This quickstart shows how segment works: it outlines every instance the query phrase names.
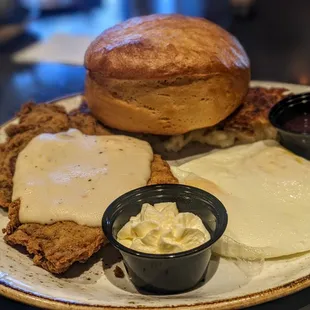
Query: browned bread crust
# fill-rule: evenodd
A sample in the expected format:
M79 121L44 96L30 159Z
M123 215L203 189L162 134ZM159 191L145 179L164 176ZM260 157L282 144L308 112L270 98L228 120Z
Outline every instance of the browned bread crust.
M174 15L151 15L131 19L104 31L89 47L85 56L85 64L87 71L85 97L92 112L98 119L108 126L125 131L169 135L181 134L196 129L213 126L231 114L240 104L247 92L250 78L249 61L247 55L238 41L222 28L204 19Z
M95 40L88 49L85 56L85 67L92 72L99 72L103 77L119 79L152 79L182 76L191 76L196 75L201 77L233 70L247 71L249 67L249 61L240 43L230 34L215 24L202 18L190 17L175 14L167 15L154 14L149 16L135 17L106 30L99 36Z
M288 89L282 88L274 88L254 87L249 89L249 91L243 103L234 113L217 125L211 128L196 130L184 135L173 136L164 142L165 147L167 150L177 152L191 142L197 142L214 146L224 148L239 144L251 143L262 140L269 139L277 139L277 131L270 123L268 119L268 115L271 108L278 102L289 94Z

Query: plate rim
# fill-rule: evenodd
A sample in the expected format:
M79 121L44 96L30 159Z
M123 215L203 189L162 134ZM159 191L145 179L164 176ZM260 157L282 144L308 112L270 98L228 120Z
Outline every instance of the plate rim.
M243 308L263 303L293 294L310 286L310 274L305 276L278 286L254 293L236 297L216 300L208 302L204 302L193 305L166 306L160 307L146 307L142 306L137 307L136 305L122 307L107 306L95 304L94 305L81 303L77 303L58 300L38 295L7 284L0 279L0 295L13 300L24 303L29 305L47 309L61 309L70 310L74 309L79 310L96 310L100 309L115 310L130 310L134 309L153 310L165 310L172 309L185 310L190 308L194 310L211 309L220 309ZM293 87L310 88L310 86L306 85L287 83L275 81L252 80L250 85L254 87L257 86L267 87L267 85L271 87ZM63 100L79 96L83 97L83 93L74 93L69 95L60 97L47 101L49 103L56 103ZM14 117L0 126L1 128L7 125L16 119L18 117Z
M240 309L278 299L298 292L310 286L310 274L306 276L279 286L262 291L237 297L230 298L212 301L213 302L204 302L193 305L168 306L160 307L128 306L124 307L124 306L117 307L94 304L94 305L56 300L46 297L37 295L20 289L15 287L11 287L0 281L0 294L7 298L33 306L47 309L64 310L98 310L102 309L113 310L131 310L135 309L152 310L169 310L173 309L182 310L188 310L189 308L195 310L205 310L209 309L220 310L236 308Z

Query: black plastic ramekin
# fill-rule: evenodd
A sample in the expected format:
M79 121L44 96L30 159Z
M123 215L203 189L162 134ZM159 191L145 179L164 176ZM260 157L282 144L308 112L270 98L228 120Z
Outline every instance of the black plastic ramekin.
M269 120L272 125L277 129L280 137L280 141L283 146L298 155L310 159L310 132L300 132L292 130L287 129L287 122L291 120L294 117L310 114L310 93L301 93L303 94L293 95L289 96L278 102L270 111L269 116Z
M110 204L103 216L102 223L103 230L110 243L119 250L123 257L124 263L130 278L133 283L137 288L154 293L167 294L175 293L190 290L204 279L211 256L211 246L221 237L225 230L227 225L227 214L226 210L220 201L215 197L209 193L193 187L175 184L168 184L164 185L155 185L138 188L123 195ZM126 247L121 244L117 241L117 233L129 220L131 216L135 216L140 212L143 203L155 204L162 202L176 202L178 208L180 212L191 212L200 217L211 236L210 240L196 248L187 251L171 254L151 254L139 252Z

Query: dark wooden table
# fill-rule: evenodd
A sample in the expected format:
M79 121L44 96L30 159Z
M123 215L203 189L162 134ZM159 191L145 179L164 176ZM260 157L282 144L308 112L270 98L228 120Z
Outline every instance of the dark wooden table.
M226 27L238 37L247 51L252 63L252 78L255 79L310 84L310 17L310 4L308 0L287 1L283 0L258 0L255 13L252 18L231 20L231 16L225 12L214 10L213 20L219 20L222 25ZM55 31L58 17L49 16L44 17L30 25L30 30L20 37L0 47L0 124L13 117L23 103L30 100L40 102L49 100L72 93L82 92L84 88L85 69L83 67L58 64L52 64L42 63L30 65L23 65L12 62L11 57L12 53L31 43L46 37ZM127 6L123 4L123 11L118 14L113 11L111 7L105 7L102 11L102 29L87 29L83 21L99 17L92 12L64 14L66 22L71 27L64 27L66 32L71 31L84 34L88 32L100 31L118 21L135 13L132 6ZM310 309L310 288L291 296L269 303L252 308L254 309ZM0 296L0 309L15 309L20 310L33 309L32 307L20 304ZM151 9L147 7L143 7L142 13L148 13Z

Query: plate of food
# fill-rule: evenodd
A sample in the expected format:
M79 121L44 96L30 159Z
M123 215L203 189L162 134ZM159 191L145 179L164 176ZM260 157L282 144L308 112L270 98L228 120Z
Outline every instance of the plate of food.
M15 119L2 126L0 133L0 223L4 233L0 243L0 293L10 298L42 308L59 309L222 309L247 307L285 296L310 286L310 237L308 204L310 189L310 164L306 157L286 135L307 146L308 87L304 86L271 82L250 81L249 61L240 43L224 30L206 20L178 15L153 15L132 19L107 30L93 42L86 53L85 64L87 70L85 94L77 94L42 104L26 103L17 114ZM291 108L296 105L295 109L303 118L302 128L295 122L279 122L282 107ZM279 115L276 123L270 114Z

